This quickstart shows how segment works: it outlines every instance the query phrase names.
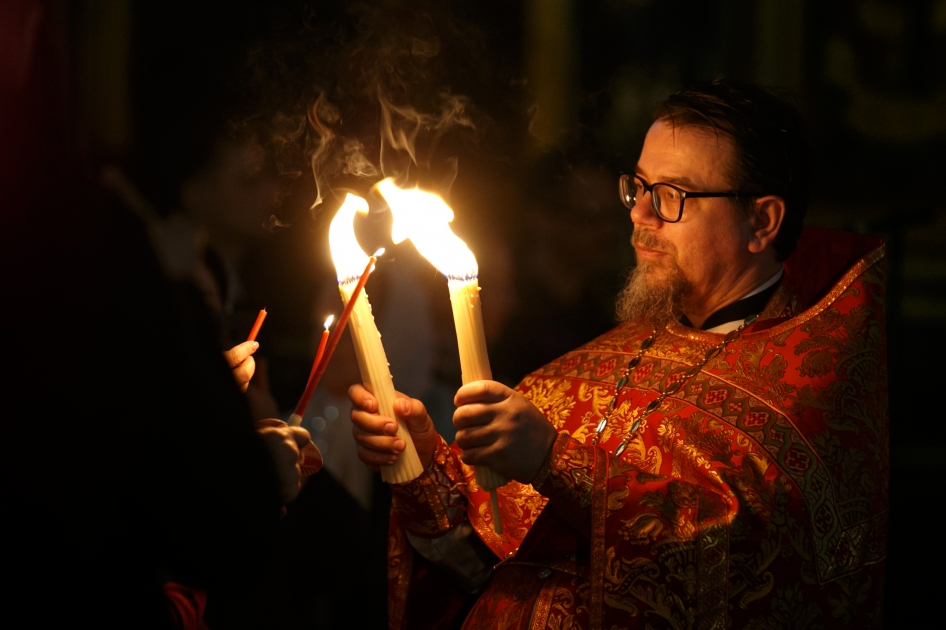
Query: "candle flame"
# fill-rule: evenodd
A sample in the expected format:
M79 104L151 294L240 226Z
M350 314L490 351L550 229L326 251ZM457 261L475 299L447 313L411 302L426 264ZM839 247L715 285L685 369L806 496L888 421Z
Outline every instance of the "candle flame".
M324 325L325 330L328 330L334 320L334 314L330 314L326 319L323 325Z
M392 240L397 244L409 238L419 252L449 279L465 280L477 277L478 269L475 257L462 240L454 234L448 225L454 218L454 212L438 195L418 189L404 190L397 187L390 177L377 184L378 190L388 204L393 215Z
M368 263L369 259L358 243L353 228L353 221L357 213L368 214L368 204L365 199L349 193L330 224L329 235L330 250L336 270L338 282L342 285L352 282L357 282Z

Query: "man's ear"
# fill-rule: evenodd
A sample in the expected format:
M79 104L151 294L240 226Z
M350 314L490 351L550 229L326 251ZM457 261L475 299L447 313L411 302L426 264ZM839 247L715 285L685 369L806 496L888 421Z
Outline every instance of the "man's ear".
M750 237L748 245L749 251L756 254L761 253L769 247L776 238L785 216L785 201L780 197L772 195L758 198L754 202L752 215L750 219Z

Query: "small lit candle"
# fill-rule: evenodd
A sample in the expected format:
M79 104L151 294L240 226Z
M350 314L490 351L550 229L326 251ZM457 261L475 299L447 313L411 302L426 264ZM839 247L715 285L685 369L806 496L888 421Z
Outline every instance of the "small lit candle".
M266 308L260 310L253 326L248 336L247 341L254 341L267 315Z
M324 328L317 351L304 392L293 414L291 415L288 423L292 426L297 426L301 425L302 419L309 402L317 386L318 382L316 375L329 338L329 329L334 318L334 315L330 315L324 323Z
M421 464L407 426L394 412L395 391L389 365L365 290L361 290L375 259L366 256L357 242L353 228L353 221L356 213L367 214L369 204L363 199L349 193L330 225L329 236L331 253L336 269L341 297L345 307L344 317L348 313L356 355L363 383L378 401L378 414L394 419L397 424L397 436L405 442L405 449L394 464L381 467L382 479L389 483L405 483L418 477L423 471ZM365 271L356 284L356 275L366 261ZM321 363L325 364L328 357L328 352ZM335 328L338 334L342 322Z
M453 233L449 226L454 217L452 209L437 195L419 190L400 190L390 178L378 183L377 188L387 202L394 216L392 239L396 244L409 237L419 253L447 277L457 336L463 383L492 379L483 324L478 282L478 267L475 257L462 240ZM486 466L474 466L475 479L478 485L490 493L493 527L496 534L502 534L501 517L496 489L507 484L507 480Z
M320 362L324 353L329 336L329 330L334 319L334 315L330 315L323 324L324 328L322 333L314 362L312 371L310 373L310 380L314 376L316 369Z

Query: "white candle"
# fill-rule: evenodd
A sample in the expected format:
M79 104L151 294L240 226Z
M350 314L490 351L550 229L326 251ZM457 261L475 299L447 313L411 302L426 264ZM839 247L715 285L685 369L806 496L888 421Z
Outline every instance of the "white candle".
M492 376L488 358L482 318L478 281L475 277L467 280L447 279L460 351L462 379L464 384L479 380L491 380Z
M461 367L461 377L464 384L480 380L492 380L482 319L481 302L477 277L465 280L448 279L448 284L456 329ZM474 473L477 484L490 492L494 530L499 534L503 533L496 489L507 484L507 480L486 466L474 466Z
M475 258L464 242L453 233L448 224L454 217L453 211L439 196L420 190L400 190L389 178L376 185L379 191L388 203L393 215L392 238L395 244L409 237L419 252L447 277L457 336L463 383L492 379L486 346L477 276L478 270ZM508 481L485 466L474 466L475 482L490 493L494 531L502 533L500 514L496 489L505 485Z
M382 479L389 483L405 483L418 477L424 471L407 427L394 413L395 390L388 362L366 293L363 289L357 297L351 311L349 323L363 384L378 400L378 414L393 418L397 423L397 436L404 440L406 447L394 464L381 467ZM368 203L362 198L349 194L333 220L330 229L330 245L337 272L342 303L347 306L361 273L361 269L368 263L368 258L357 243L352 226L352 222L356 212L367 213Z

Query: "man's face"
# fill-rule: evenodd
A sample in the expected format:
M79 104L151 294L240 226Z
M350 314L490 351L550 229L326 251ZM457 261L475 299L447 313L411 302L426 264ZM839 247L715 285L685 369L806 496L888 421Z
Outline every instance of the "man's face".
M743 212L728 198L692 198L687 200L681 220L675 223L665 223L654 212L650 193L644 193L630 213L634 228L633 239L638 265L622 296L623 318L646 317L659 321L677 315L681 308L688 311L712 302L714 291L730 285L748 265L750 256L747 246L750 235L749 223ZM731 139L701 128L690 126L675 128L667 121L654 122L646 137L635 173L649 183L671 183L689 192L726 191L733 189L725 170L734 158ZM677 313L652 313L653 307L627 311L627 305L636 299L664 304L656 310L676 309Z

